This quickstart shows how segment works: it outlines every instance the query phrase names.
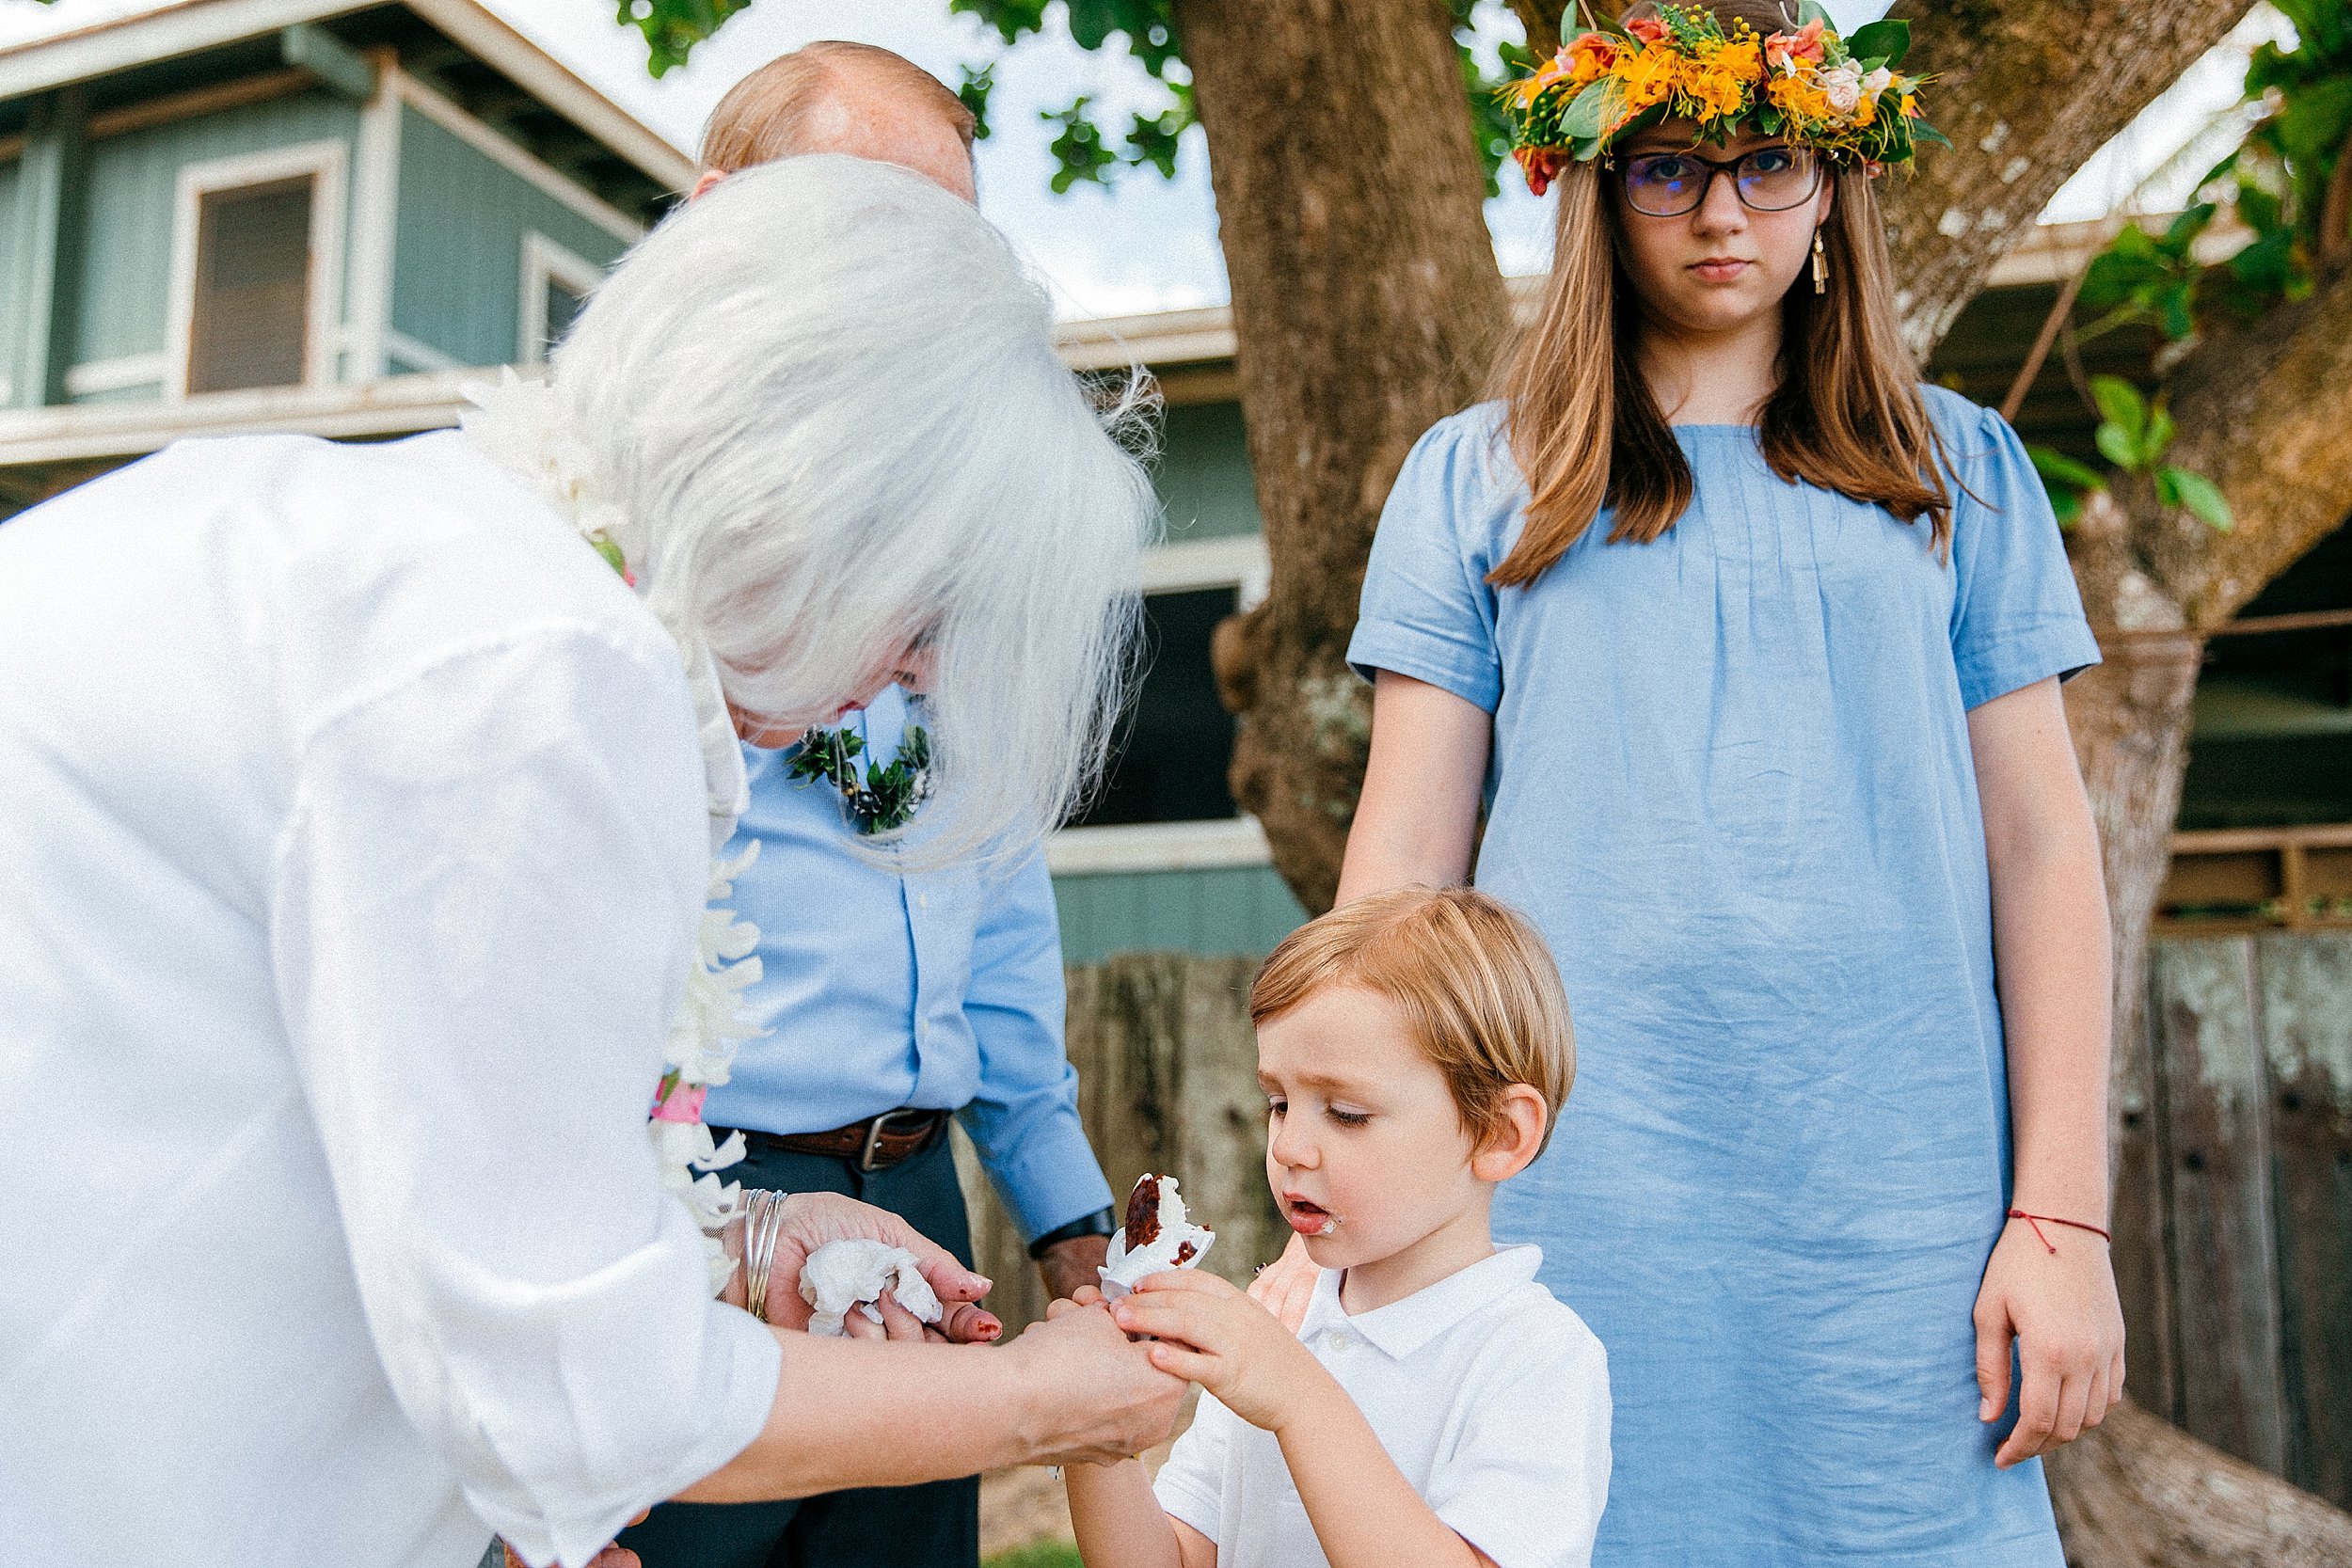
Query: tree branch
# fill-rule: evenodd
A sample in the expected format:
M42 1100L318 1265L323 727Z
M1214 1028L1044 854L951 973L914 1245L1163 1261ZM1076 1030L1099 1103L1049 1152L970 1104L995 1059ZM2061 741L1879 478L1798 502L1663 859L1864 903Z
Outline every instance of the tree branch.
M1924 152L1914 175L1891 179L1883 193L1908 341L1922 360L1981 287L1997 259L2028 230L2058 186L2198 56L2228 32L2249 8L2244 0L1900 0L1888 14L1915 21L1917 45L1907 64L1937 74L1925 98L1929 119L1953 141L1953 150Z
M2133 494L2132 551L2197 628L2210 628L2229 619L2283 569L2341 525L2352 509L2352 443L2344 438L2344 410L2352 399L2352 271L2327 281L2312 298L2275 310L2255 324L2219 332L2190 352L2169 378L2181 434L2167 460L2212 478L2229 499L2236 520L2232 531L2220 532L2182 511L2157 507L2151 495Z
M1545 0L1511 0L1512 8L1523 24L1526 46L1531 55L1539 59L1550 57L1561 46L1560 8Z

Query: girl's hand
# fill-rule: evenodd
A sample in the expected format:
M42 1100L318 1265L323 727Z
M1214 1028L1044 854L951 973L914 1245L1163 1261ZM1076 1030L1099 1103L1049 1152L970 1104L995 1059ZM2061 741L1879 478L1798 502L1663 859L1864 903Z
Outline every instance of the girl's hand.
M1307 1251L1305 1238L1295 1233L1279 1259L1260 1269L1247 1291L1250 1299L1261 1304L1295 1335L1302 1323L1313 1296L1321 1271Z
M2046 1244L2024 1220L2010 1220L1988 1262L1974 1313L1980 1421L1995 1422L2005 1411L2010 1396L2012 1341L2023 1374L2017 1424L1995 1454L1995 1465L2004 1469L2062 1446L2099 1423L2122 1396L2124 1371L2122 1319L2106 1242L2064 1227L2045 1226Z
M1131 1294L1112 1304L1111 1313L1121 1328L1163 1341L1150 1346L1152 1363L1167 1372L1200 1384L1246 1422L1277 1434L1329 1379L1306 1347L1267 1310L1223 1278L1200 1271L1168 1271L1143 1279Z

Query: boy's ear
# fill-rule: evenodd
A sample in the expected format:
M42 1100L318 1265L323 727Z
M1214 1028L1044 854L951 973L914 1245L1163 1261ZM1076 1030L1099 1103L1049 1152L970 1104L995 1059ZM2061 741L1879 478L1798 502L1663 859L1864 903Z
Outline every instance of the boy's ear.
M1502 1121L1471 1157L1471 1175L1483 1181L1499 1182L1518 1174L1532 1163L1543 1145L1549 1111L1541 1092L1525 1084L1513 1084L1504 1090L1501 1107Z

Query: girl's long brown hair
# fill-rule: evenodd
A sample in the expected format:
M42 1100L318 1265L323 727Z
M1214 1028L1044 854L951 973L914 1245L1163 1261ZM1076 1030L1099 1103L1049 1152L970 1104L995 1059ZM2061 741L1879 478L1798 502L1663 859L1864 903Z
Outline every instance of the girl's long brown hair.
M1502 362L1497 391L1506 404L1504 436L1532 493L1521 536L1486 580L1498 586L1527 586L1562 557L1607 505L1614 509L1610 542L1648 543L1665 532L1692 501L1692 473L1635 358L1641 303L1619 260L1612 175L1597 162L1570 165L1552 183L1557 201L1554 263L1538 313ZM1946 548L1951 527L1944 447L1918 393L1916 366L1900 340L1882 218L1869 179L1858 166L1830 166L1836 198L1822 233L1829 268L1828 292L1818 297L1803 276L1785 297L1778 385L1762 410L1763 453L1774 473L1883 506L1904 522L1930 517L1934 549ZM1782 25L1772 5L1735 0L1711 7L1726 24L1742 16L1766 36Z

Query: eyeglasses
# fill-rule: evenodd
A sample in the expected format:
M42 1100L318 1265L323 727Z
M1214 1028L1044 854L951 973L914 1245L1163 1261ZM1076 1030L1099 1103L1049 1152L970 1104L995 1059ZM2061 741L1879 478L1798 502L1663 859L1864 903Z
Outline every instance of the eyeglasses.
M1717 175L1728 175L1740 202L1754 212L1777 212L1796 207L1813 197L1820 187L1820 165L1809 149L1776 145L1756 149L1727 162L1683 151L1643 154L1621 161L1618 174L1629 204L1641 214L1662 217L1683 215L1701 208Z

